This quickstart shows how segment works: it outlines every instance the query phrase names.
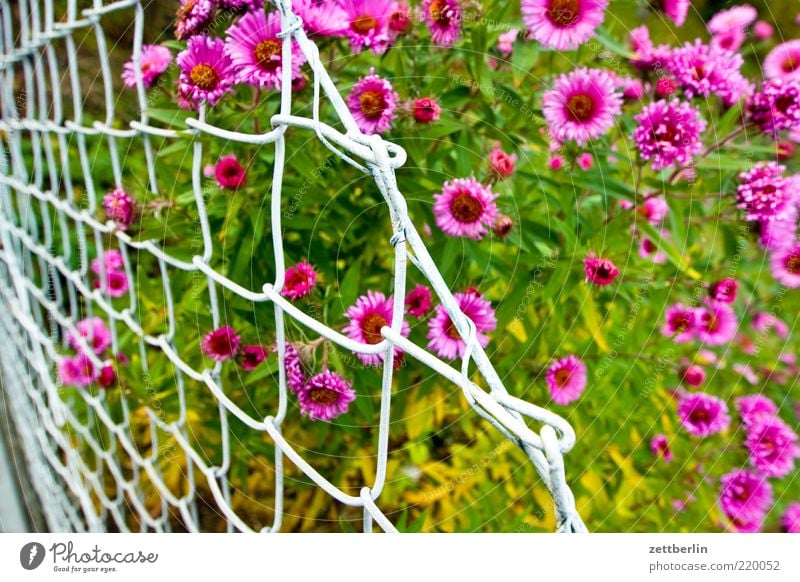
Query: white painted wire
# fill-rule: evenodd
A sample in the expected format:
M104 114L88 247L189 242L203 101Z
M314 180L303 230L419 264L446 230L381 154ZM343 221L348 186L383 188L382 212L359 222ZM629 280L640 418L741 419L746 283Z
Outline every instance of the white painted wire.
M554 499L558 532L586 532L565 479L563 456L575 443L575 433L563 417L509 395L478 341L474 324L463 314L408 216L406 202L396 186L395 170L407 161L403 148L361 132L322 63L316 45L308 39L288 0L273 0L281 14L282 37L295 39L313 72L314 98L312 119L292 115L290 42L283 42L281 109L272 117L270 131L254 136L206 124L204 107L179 131L151 126L141 72L134 66L140 118L121 130L114 116L114 86L101 17L123 9L134 9L134 64L140 61L145 22L143 0L93 1L92 7L79 11L76 0L68 0L66 18L55 23L53 0L0 0L0 100L0 130L6 151L0 160L0 329L5 341L0 352L5 391L44 515L52 531L103 531L110 522L119 530L129 531L128 516L133 513L144 531L170 531L170 509L177 512L190 532L200 529L195 479L204 478L229 531L252 531L245 518L233 511L228 475L231 469L228 415L233 415L252 430L268 434L275 444L274 522L265 531L280 531L283 513L284 455L336 501L363 509L364 531L373 531L373 522L386 532L398 531L376 504L386 482L394 346L460 387L471 407L527 453ZM275 144L275 159L270 212L277 280L250 291L212 268L213 240L202 190L203 143L198 139L193 143L192 185L202 237L202 253L187 261L172 256L155 241L135 241L112 224L96 220L96 198L86 136L105 138L116 185L122 187L118 141L140 141L144 150L149 188L156 194L158 185L151 138L184 139L196 134L247 144ZM382 329L383 341L373 346L354 341L297 309L280 294L284 281L281 199L288 126L311 130L337 156L372 176L386 202L393 226L390 241L394 249L393 324ZM281 428L287 413L287 389L284 364L285 315L346 350L364 354L384 354L376 470L371 485L364 484L358 496L348 495L323 476L286 441ZM208 305L214 328L219 327L218 286L252 303L271 302L274 306L279 366L279 403L273 415L255 419L228 398L220 383L220 364L199 371L182 358L174 342L175 324L169 268L205 276L209 290ZM116 354L120 325L136 335L146 371L145 349L156 348L174 367L180 408L178 418L168 423L147 407L153 442L149 455L142 456L130 434L131 413L122 397L122 422L115 422L105 395L78 391L93 420L91 426L83 424L59 391L55 373L62 341L58 328L74 334L76 321L96 310L106 315L111 325L113 348ZM401 335L408 260L426 277L468 347L458 370ZM205 384L219 411L222 457L214 466L188 439L184 382L186 377ZM139 322L130 250L157 258L166 298L167 332L149 335ZM132 290L128 307L116 309L102 292L89 284L87 235L102 255L104 235L116 238ZM98 43L106 119L84 127L77 50L73 34L93 30ZM186 455L188 487L179 497L166 486L159 464L158 431L171 436ZM75 116L65 119L54 40L64 41ZM68 156L70 142L78 148L86 206L76 207ZM319 106L323 96L333 106L344 127L344 134L319 120ZM159 494L162 510L155 518L145 505L142 485L144 476ZM16 72L22 71L25 114L21 119L13 88ZM477 372L489 387L488 393L471 380ZM117 493L110 499L105 483L110 475ZM52 232L60 228L63 244L56 248ZM80 452L89 450L95 456L93 467ZM17 4L19 30L14 30L13 4ZM543 427L538 433L527 425L526 418ZM101 364L90 348L84 350L97 366ZM72 229L77 233L77 249L70 245ZM79 268L69 267L77 253Z

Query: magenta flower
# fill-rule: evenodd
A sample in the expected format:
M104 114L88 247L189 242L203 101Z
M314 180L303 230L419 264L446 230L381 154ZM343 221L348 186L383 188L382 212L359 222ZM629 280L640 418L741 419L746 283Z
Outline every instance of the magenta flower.
M282 40L278 35L281 30L280 14L273 12L268 15L262 10L244 14L228 31L225 46L225 52L229 57L236 74L237 81L257 87L280 90L282 66ZM292 42L292 77L298 76L305 58L298 45Z
M348 25L346 32L353 52L359 52L365 48L369 48L376 54L381 54L387 49L390 38L388 28L389 18L393 11L393 0L339 0L345 13Z
M590 170L594 165L594 159L591 153L585 152L577 157L576 162L579 168L585 171Z
M800 127L800 79L789 79L778 78L764 82L760 90L751 97L746 105L750 119L765 132L776 138L781 131L790 131Z
M587 283L591 282L597 285L603 286L610 285L616 278L619 273L619 270L610 259L599 257L590 252L588 256L583 260Z
M760 530L765 516L772 504L773 496L772 488L765 477L744 469L738 469L732 471L721 478L720 504L723 511L738 531L751 532Z
M669 442L666 436L667 435L659 434L652 437L650 444L651 451L654 456L663 458L666 463L670 463L673 459L673 454L669 446Z
M210 23L212 19L216 5L215 0L180 0L181 4L176 14L175 29L175 35L177 39L184 40L204 30Z
M427 314L431 310L432 304L432 294L430 288L420 284L407 294L405 302L406 308L406 312L413 317L420 318Z
M106 363L101 369L96 381L99 387L106 389L110 388L117 383L117 375L113 363Z
M441 109L437 101L431 97L417 98L411 106L412 113L415 120L419 123L429 123L439 120Z
M664 44L655 47L651 41L648 28L644 25L632 29L629 36L631 47L635 55L631 60L631 64L641 71L651 71L655 69L662 69L659 76L663 75L663 68L664 64L670 57L672 48L668 45Z
M772 252L771 259L771 271L776 280L788 287L795 288L800 287L800 242L794 242L794 244Z
M787 206L783 219L775 218L771 220L762 220L758 222L759 241L762 246L769 250L776 250L783 249L790 246L794 243L796 236L798 220L798 211L796 205Z
M347 412L350 404L355 400L356 395L349 382L326 368L323 372L310 378L306 384L297 394L302 414L307 416L312 420L320 420L327 421L335 418Z
M530 36L547 47L559 50L570 50L575 49L586 41L594 36L596 29L603 23L608 0L521 0L521 9L523 21L527 28Z
M284 363L287 386L291 392L296 393L303 389L306 383L306 378L300 357L297 351L291 343L287 342L285 344ZM277 346L273 351L277 352Z
M693 436L703 437L718 433L728 428L730 421L727 406L723 401L711 395L701 392L687 394L681 397L678 404L678 413L683 427Z
M348 28L348 20L347 15L338 3L325 0L293 0L293 11L302 18L305 31L310 36L316 35L321 36L345 36Z
M220 157L213 169L213 173L218 184L221 188L230 189L237 189L245 186L247 182L247 171L238 161L237 157L233 154Z
M749 5L734 6L727 10L722 10L716 13L707 24L708 30L715 34L722 34L727 32L732 29L743 29L747 27L755 21L757 17L756 9Z
M566 405L577 400L585 389L587 381L587 370L585 365L576 355L570 355L553 363L548 370L546 378L552 400L561 405Z
M784 530L788 533L800 533L800 503L794 502L788 505L781 518L781 523Z
M466 345L451 320L444 306L438 305L435 314L429 321L429 330L427 336L429 340L428 347L434 351L441 357L451 360L464 357ZM496 328L497 322L491 303L474 290L469 290L463 293L458 292L453 295L461 311L475 324L478 343L485 348L489 341L487 334Z
M639 256L644 259L649 259L656 264L663 264L667 258L665 253L659 250L659 248L657 244L647 237L643 237L639 249ZM662 231L662 236L666 236L666 232Z
M317 274L312 265L305 261L301 261L294 266L285 270L285 279L281 294L286 297L293 300L301 298L310 294L316 285L317 278Z
M496 236L502 239L506 237L511 231L514 225L513 219L507 215L499 214L492 225L492 229Z
M718 51L736 51L740 49L744 42L747 35L745 29L731 29L723 33L715 34L710 41L710 49Z
M707 125L697 110L687 103L676 100L669 102L662 100L647 106L634 118L638 125L633 134L633 138L642 158L646 160L652 160L652 168L656 170L681 165L687 165L702 148L700 136Z
M423 0L422 9L424 10L426 23L430 31L434 44L441 46L450 46L459 38L461 31L461 23L462 15L458 0Z
M195 103L206 102L213 107L224 94L232 91L235 76L235 72L230 59L226 53L224 43L221 39L202 35L197 35L190 38L187 44L187 48L177 55L177 63L181 69L179 85L179 89L184 98Z
M767 40L773 36L774 32L773 26L769 23L763 20L758 20L755 24L753 28L753 33L756 40L761 41Z
M736 398L735 403L736 408L746 428L751 426L758 421L775 417L778 411L777 405L769 398L761 394L753 394Z
M388 26L391 39L394 40L399 36L408 32L412 23L412 14L407 4L403 2L395 2L393 4L393 9L389 16Z
M360 296L356 301L355 305L349 307L345 313L345 317L350 320L344 331L351 339L365 344L374 345L382 342L381 328L391 325L393 306L393 296L386 297L383 293L369 290L366 295ZM372 354L360 354L356 354L365 366L379 366L384 359L384 353ZM407 338L410 329L407 321L404 319L401 326L401 334ZM395 358L403 352L395 346L394 351Z
M143 45L140 56L140 69L142 78L143 88L151 88L160 75L166 71L172 61L172 54L168 47L160 45ZM131 88L136 86L136 72L133 60L126 62L123 66L122 78L126 87Z
M519 34L519 29L513 28L499 35L498 38L497 50L507 59L513 52L513 46L516 41Z
M122 270L124 263L122 255L119 251L112 249L104 252L103 254L102 261L98 258L92 260L91 264L91 268L93 272L99 275L101 274L103 268L107 271L111 271Z
M722 345L729 342L734 338L738 325L736 314L728 304L707 299L705 306L696 308L696 325L695 332L698 338L707 345L713 346Z
M789 337L789 329L787 324L782 320L771 313L763 312L759 312L755 314L752 323L753 329L760 332L766 331L772 328L779 337L786 339Z
M388 80L384 80L374 73L374 69L370 69L370 74L362 78L356 83L348 96L348 106L358 126L367 135L383 133L391 128L391 122L395 117L395 109L400 98Z
M497 179L503 179L512 175L515 169L515 163L517 158L516 154L509 154L501 150L501 143L496 141L489 155L489 165L490 171Z
M257 10L263 9L264 5L263 0L217 0L220 8L238 12Z
M798 436L785 422L776 416L771 417L764 415L760 415L747 425L747 435L745 441L745 445L750 454L750 462L753 466L764 474L773 477L782 477L794 470L795 459L800 456L800 448L797 444Z
M673 21L676 26L681 27L685 22L691 1L689 0L658 0L661 10Z
M543 99L543 114L547 122L551 136L559 142L573 140L579 145L583 145L591 139L595 139L606 133L614 124L614 118L621 112L622 98L616 91L615 78L605 70L581 68L559 77L553 82L553 88L545 92Z
M683 46L672 50L670 57L664 64L665 69L674 76L683 88L687 98L717 96L729 107L751 91L752 87L739 71L744 61L739 53L714 48L704 44L699 39L694 44L688 43Z
M795 39L775 46L763 61L764 76L770 79L779 78L798 80L800 78L800 39Z
M204 354L213 359L221 362L229 359L235 356L239 349L240 339L237 333L229 326L223 326L206 334L201 343L201 348Z
M116 188L108 193L103 199L103 204L108 218L113 221L120 230L126 230L132 224L134 209L133 202L129 194L120 188Z
M78 351L82 350L78 342L79 337L85 340L87 344L91 347L96 354L100 354L111 345L112 341L111 334L103 319L95 316L96 317L86 318L78 322L75 326L77 336L70 331L67 335L67 341L72 348Z
M703 384L706 378L705 370L699 365L693 364L688 366L687 366L681 370L681 380L692 387L697 387Z
M559 155L553 155L548 161L548 167L552 170L557 171L563 168L565 161L564 157Z
M259 344L244 346L239 357L239 361L243 369L247 371L252 371L262 363L266 358L267 354L265 348Z
M93 287L113 298L118 298L127 294L129 290L129 283L126 274L120 271L108 271L106 274L105 281L95 280L93 283Z
M669 212L669 208L668 204L663 196L648 196L642 205L637 208L637 210L641 216L650 223L657 226L662 222Z
M738 289L738 282L732 278L725 278L715 282L709 287L709 294L712 299L716 301L720 301L726 303L732 303L735 301Z
M696 311L692 308L676 303L667 309L665 315L665 323L660 330L663 335L668 337L672 337L675 343L685 343L693 339L697 324L697 316Z
M455 237L467 237L479 240L488 232L487 227L491 227L498 214L498 210L494 202L498 195L492 192L490 187L481 185L474 177L460 178L445 182L440 193L434 195L434 201L433 210L437 226L446 234Z
M64 357L59 364L58 371L59 378L62 384L81 387L90 386L98 377L98 373L91 361L85 354L80 353L72 357Z

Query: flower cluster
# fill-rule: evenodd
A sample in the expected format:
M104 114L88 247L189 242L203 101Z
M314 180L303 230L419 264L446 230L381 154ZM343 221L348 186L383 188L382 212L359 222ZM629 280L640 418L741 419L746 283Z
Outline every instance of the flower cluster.
M70 347L76 351L75 355L62 357L58 365L58 377L63 384L79 387L87 387L94 384L104 389L110 388L117 383L117 376L113 359L109 357L100 359L112 345L112 336L103 319L95 316L83 319L76 324L74 330L67 333L66 338ZM123 362L128 361L123 354L119 354L116 361ZM99 361L100 365L95 364Z

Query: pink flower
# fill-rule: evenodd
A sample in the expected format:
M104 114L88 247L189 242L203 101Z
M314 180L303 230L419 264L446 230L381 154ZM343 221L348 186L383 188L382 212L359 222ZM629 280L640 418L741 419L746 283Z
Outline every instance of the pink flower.
M325 0L293 0L293 11L302 18L304 29L309 36L345 36L349 25L347 15L338 3Z
M590 253L583 261L587 283L591 282L598 285L603 286L611 284L619 274L619 270L610 259L601 258L592 253Z
M359 52L365 48L369 48L376 54L381 54L387 49L390 38L388 28L390 16L393 12L393 0L340 0L341 5L345 12L348 24L347 33L353 52Z
M235 71L237 81L257 87L279 90L281 85L282 67L282 39L278 36L281 30L280 14L273 12L268 15L262 10L246 13L232 26L228 28L225 49ZM292 42L292 77L299 75L301 65L306 60L297 43Z
M650 38L649 31L645 25L632 29L629 36L631 47L635 55L631 60L631 64L641 71L655 71L659 72L659 76L663 75L663 70L665 62L670 58L671 48L665 44L654 46Z
M753 23L757 17L757 11L751 6L746 4L742 5L734 6L727 10L722 10L716 13L707 24L708 30L715 34L722 34L727 32L732 29L743 29Z
M460 36L462 15L458 0L423 0L422 7L424 11L426 23L430 31L433 42L440 46L451 46Z
M326 368L323 372L310 378L306 384L297 394L302 414L307 416L312 420L321 420L326 421L331 420L347 412L350 404L355 400L356 395L349 382Z
M419 98L414 101L411 108L414 119L419 123L430 123L439 120L441 110L437 101L431 97L425 97L423 98Z
M548 165L550 169L556 171L562 169L565 163L565 160L563 156L558 155L554 155L548 160Z
M738 287L738 283L735 279L729 278L725 278L712 284L709 289L709 295L714 300L726 303L733 303L736 298Z
M662 77L657 80L656 85L656 95L663 98L671 96L676 90L678 86L677 82L673 79L669 77Z
M650 223L656 226L660 225L669 212L669 208L668 204L663 196L648 196L643 203L637 210L641 216Z
M642 158L646 160L652 160L652 169L656 170L681 165L687 165L702 148L700 136L707 125L697 110L687 103L683 103L676 100L669 102L662 100L647 106L634 118L638 125L633 134L633 138Z
M366 134L379 134L383 133L391 128L391 122L395 117L395 110L399 97L389 81L383 79L374 73L374 69L370 69L370 74L362 78L355 84L348 97L348 106L359 128Z
M796 237L798 218L797 205L793 204L786 207L784 217L780 219L776 218L758 221L759 242L765 248L769 250L776 250L783 249L793 244Z
M507 178L513 174L517 157L515 154L508 154L502 151L500 142L495 142L494 146L489 155L489 167L493 175L500 179Z
M792 79L796 80L800 79L800 39L795 39L775 46L763 61L763 68L765 77L770 79L777 78Z
M237 189L246 185L247 181L247 171L238 161L236 155L227 155L219 158L218 162L214 167L214 175L217 182L221 188L232 189Z
M441 357L451 360L464 357L466 345L451 320L444 306L438 305L434 316L429 320L429 330L427 336L429 340L428 347L434 351ZM482 297L478 292L472 291L454 293L454 297L460 309L475 325L478 343L485 348L489 341L487 334L496 328L497 322L491 303Z
M123 257L119 251L113 249L104 251L102 261L98 258L92 260L91 264L91 268L94 273L100 275L104 267L106 271L114 271L122 269L124 264Z
M129 291L129 284L126 274L122 271L123 263L123 259L121 253L116 250L104 251L102 261L98 258L92 260L91 265L91 270L101 278L105 269L105 281L97 280L93 281L93 287L102 291L111 297L116 298L124 296Z
M706 378L705 370L699 365L694 364L686 367L681 370L681 377L683 382L693 387L697 387L703 384Z
M767 22L763 20L758 20L755 24L753 28L754 37L759 41L767 40L773 36L774 30L773 26Z
M772 252L771 259L771 270L773 275L777 281L789 287L794 288L800 287L800 242L796 242L792 245Z
M678 27L682 26L685 22L690 4L691 4L690 0L659 0L661 9L674 23Z
M730 421L726 404L718 398L702 392L687 394L681 397L678 403L678 413L683 427L693 436L703 437L718 433L728 428Z
M407 294L405 302L406 308L406 312L413 317L421 318L429 312L432 306L432 297L431 290L426 286L420 284Z
M259 344L244 346L239 357L239 361L243 369L247 371L252 371L262 363L266 358L267 354L265 348Z
M781 518L781 523L784 529L788 533L800 533L800 503L794 502L788 505Z
M223 326L206 334L201 343L201 349L206 356L218 361L224 361L233 357L237 354L240 343L240 339L238 335L230 326Z
M738 321L734 311L728 304L707 299L705 306L696 308L696 327L695 332L698 338L707 345L712 346L722 345L729 342L734 338L738 325Z
M744 29L734 28L722 33L716 34L711 38L710 47L712 50L725 51L736 51L740 49L744 42L746 37L746 33Z
M738 207L746 211L748 220L781 220L789 217L795 198L794 190L797 185L793 177L788 179L782 175L786 167L773 162L759 162L750 170L739 174L740 183L737 189L737 195Z
M175 29L175 35L177 39L184 40L192 36L197 34L206 28L212 19L216 5L215 0L180 0L181 4L176 14Z
M490 188L482 185L474 178L460 178L445 182L440 193L434 195L434 201L433 209L437 226L445 233L454 237L469 237L479 241L488 232L487 227L491 227L498 214L498 210L494 202L498 195L492 192Z
M745 445L750 454L750 463L765 475L775 477L784 477L794 469L796 457L800 457L800 447L797 446L798 436L784 421L777 417L758 416L747 427L747 435L745 441Z
M723 50L705 45L699 39L693 44L687 42L684 46L672 50L670 57L664 64L666 70L672 74L681 85L688 98L718 96L726 106L730 106L744 96L749 93L752 87L739 71L744 61L742 56L735 52Z
M778 407L771 399L762 394L754 394L735 398L735 405L745 427L749 427L759 420L773 418L778 412Z
M751 97L747 104L747 109L751 120L755 123L765 132L777 137L780 132L800 127L800 79L786 79L778 78L764 82L760 90Z
M637 79L625 78L623 83L620 85L623 90L622 96L624 100L635 101L641 100L644 96L645 89L641 81Z
M498 51L506 58L510 56L513 51L513 46L519 34L519 29L513 28L499 35L497 47Z
M382 293L369 290L366 295L359 296L354 305L348 308L344 316L350 320L344 331L351 339L365 344L374 345L384 340L380 330L391 325L393 306L392 296L387 297ZM384 359L384 353L372 354L356 354L365 366L380 366ZM410 329L407 321L404 319L401 326L401 334L407 338ZM395 346L394 351L395 358L403 352Z
M220 39L198 34L189 39L185 50L178 54L177 63L181 70L179 85L179 90L185 99L198 104L205 101L212 106L225 94L232 91L235 75L235 70L225 50L225 43Z
M88 386L94 382L98 377L98 373L87 355L81 353L71 357L64 357L59 364L58 373L60 381L66 385L79 386Z
M142 83L144 88L150 88L164 71L168 68L172 61L172 54L168 47L160 45L144 45L141 50L140 59L140 69L142 77ZM134 67L133 59L124 64L122 76L125 86L129 88L136 87L136 71Z
M685 343L693 339L697 323L697 318L696 311L679 303L677 303L667 308L665 316L665 323L660 330L662 334L668 337L673 337L674 343Z
M113 363L106 363L101 369L96 381L99 386L104 389L110 388L117 383L117 375Z
M666 254L662 251L660 251L658 245L649 238L647 237L643 237L641 243L639 251L639 256L644 259L648 258L655 264L663 264L667 259ZM662 238L667 233L662 232Z
M394 39L398 36L407 33L411 27L412 19L411 13L407 4L403 2L394 2L392 11L389 17L389 22L388 24L390 36Z
M755 330L763 333L773 327L779 338L787 339L789 336L789 330L788 326L784 321L770 313L764 312L757 312L753 319L752 325Z
M298 393L302 390L306 383L306 377L304 372L299 354L292 344L286 341L285 345L284 360L285 374L287 386L291 392ZM277 352L277 346L273 351Z
M732 522L735 528L740 531L758 531L761 527L765 515L772 505L773 495L772 488L766 478L748 470L739 469L732 471L721 478L720 504L724 513Z
M652 437L650 444L651 451L654 456L663 458L666 463L670 463L673 459L673 454L669 446L669 442L666 436L667 435L659 434Z
M587 370L585 364L574 354L553 363L548 370L546 378L552 400L561 405L566 405L577 400L585 389L587 381Z
M523 21L527 28L530 36L547 47L563 51L575 49L589 39L594 36L596 30L603 21L608 0L521 0L521 9Z
M592 154L588 152L583 152L577 159L577 164L582 170L587 171L591 169L594 165L594 160Z
M492 225L492 229L496 236L500 238L505 238L509 234L512 229L514 225L513 219L507 215L499 214Z
M605 70L581 68L560 76L553 82L553 88L545 92L543 99L543 114L547 122L551 137L560 142L573 140L579 145L583 145L591 139L595 139L603 135L614 125L615 117L620 114L622 101L621 96L617 94L615 81L612 75Z
M217 0L220 8L230 10L236 12L241 12L263 9L263 0Z
M105 209L107 217L114 222L119 229L124 231L132 224L134 211L133 202L129 194L120 188L116 188L107 194L103 199L103 205Z
M281 293L283 296L293 300L307 296L311 293L316 284L317 278L317 274L312 265L305 261L301 261L294 266L285 270L285 281Z
M78 342L79 337L86 341L96 354L100 354L111 345L112 341L111 334L103 319L95 316L96 317L86 318L78 322L75 326L77 336L70 331L67 335L67 339L70 346L77 351L82 350Z

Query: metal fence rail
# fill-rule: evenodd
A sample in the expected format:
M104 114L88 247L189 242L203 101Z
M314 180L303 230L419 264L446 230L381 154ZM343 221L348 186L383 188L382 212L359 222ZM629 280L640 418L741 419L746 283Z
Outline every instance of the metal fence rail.
M170 531L170 511L177 512L188 531L199 530L196 484L204 480L229 530L251 531L246 517L232 508L229 476L232 465L228 420L231 414L252 430L268 434L275 446L274 522L265 531L281 530L285 456L337 502L363 509L363 530L397 531L376 504L386 483L394 346L460 387L473 409L526 452L554 499L558 531L586 532L564 477L563 455L574 445L575 434L567 421L547 410L509 395L477 339L475 325L462 313L410 219L394 173L406 160L403 149L378 137L361 133L320 59L316 45L308 39L288 0L277 0L284 38L293 38L304 53L313 76L314 104L311 119L292 114L290 42L283 42L281 110L271 118L271 130L261 134L240 133L206 123L204 106L183 131L151 124L147 97L139 68L145 24L144 0L93 1L91 7L80 9L76 0L67 1L66 17L56 22L53 0L0 0L0 100L0 133L6 154L0 158L0 332L4 340L0 355L9 405L50 530L57 531L129 530L131 513L142 530ZM385 200L394 229L386 235L394 249L393 321L381 330L383 341L373 346L354 341L304 313L281 296L284 268L281 209L287 130L290 126L313 132L332 152L372 177ZM384 355L375 475L356 495L349 495L329 481L286 441L281 430L287 411L284 341L287 315L347 351ZM274 307L279 366L279 398L277 408L264 418L252 417L227 396L220 380L221 364L197 370L176 344L171 271L192 272L208 280L207 304L215 329L221 324L217 296L225 291L251 302L271 302ZM270 213L276 279L256 289L246 289L213 268L214 248L201 185L204 141L213 138L249 144L274 144L275 156ZM154 157L153 139L193 139L193 199L202 234L202 252L188 261L172 255L155 240L135 240L112 224L96 219L96 192L87 142L88 138L104 140L117 186L122 187L121 148L133 149L147 161L149 190L157 194L159 183ZM91 427L74 408L74 401L66 399L55 374L68 331L74 333L77 320L99 313L109 320L115 354L123 331L133 332L146 367L145 349L156 350L173 365L180 406L179 418L167 421L150 407L147 411L153 446L148 454L141 453L131 435L131 412L124 397L113 414L106 394L78 391L81 405L92 419ZM409 261L428 280L468 347L458 370L401 335ZM102 18L120 10L132 11L139 119L122 128L115 116L115 94ZM211 465L187 435L185 384L187 380L201 382L218 407L222 461ZM164 333L148 334L137 311L135 255L149 254L157 263L166 301L167 325ZM129 305L120 309L89 282L87 238L101 257L105 241L112 240L121 253L131 292ZM75 33L94 31L99 54L106 119L85 126ZM157 445L160 434L172 438L186 456L187 490L179 496L165 484ZM65 118L55 42L66 49L73 117ZM146 507L141 485L145 479L157 490L163 510L155 517ZM323 98L337 111L344 133L320 121L320 103ZM69 155L76 148L83 176L70 176ZM12 87L20 74L23 82L24 109ZM86 203L77 206L73 189L79 179ZM488 393L472 381L478 374L489 387ZM90 349L84 349L96 367L103 365ZM541 427L537 432L527 425L528 420Z

